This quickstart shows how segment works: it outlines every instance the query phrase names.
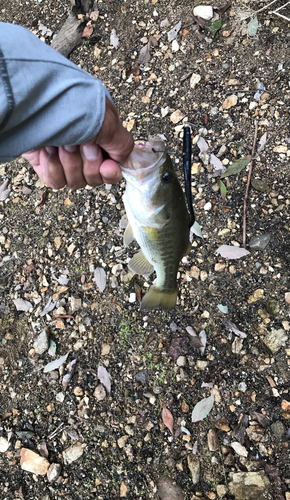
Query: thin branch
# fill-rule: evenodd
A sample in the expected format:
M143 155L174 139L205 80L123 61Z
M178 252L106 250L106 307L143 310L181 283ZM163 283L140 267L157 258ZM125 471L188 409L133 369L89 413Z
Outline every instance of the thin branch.
M254 155L256 147L258 128L258 120L255 120L255 132L252 151L250 164L249 167L248 177L244 201L244 206L243 227L243 245L245 248L246 242L246 217L247 201L251 176L254 157Z

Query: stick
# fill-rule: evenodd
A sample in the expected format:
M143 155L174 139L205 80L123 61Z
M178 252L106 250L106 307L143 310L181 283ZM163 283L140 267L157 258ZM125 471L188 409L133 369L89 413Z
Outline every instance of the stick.
M244 202L244 206L243 227L243 245L245 248L246 244L246 217L247 201L252 170L254 155L255 150L256 146L258 127L258 120L255 120L255 132L252 151L250 164L249 167L248 179L247 182L245 195Z

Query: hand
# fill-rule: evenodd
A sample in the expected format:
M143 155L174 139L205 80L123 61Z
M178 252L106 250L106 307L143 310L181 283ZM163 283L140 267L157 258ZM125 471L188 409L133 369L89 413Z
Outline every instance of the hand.
M98 134L88 142L79 146L63 146L61 147L47 146L32 152L27 152L22 155L33 167L36 173L46 185L55 189L61 189L66 185L72 189L77 189L85 187L87 185L94 186L98 186L104 183L110 184L117 183L122 177L121 170L116 162L123 163L131 153L134 145L133 137L122 125L117 110L110 100L106 98L106 111L103 124ZM103 160L102 149L108 153L111 159Z

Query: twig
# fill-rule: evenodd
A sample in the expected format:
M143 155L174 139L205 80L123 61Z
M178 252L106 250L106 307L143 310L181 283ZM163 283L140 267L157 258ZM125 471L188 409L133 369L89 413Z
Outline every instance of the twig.
M258 120L255 120L255 132L252 151L250 164L249 165L248 179L247 182L245 195L244 202L244 206L243 227L243 245L245 248L246 242L246 217L247 201L251 176L254 157L255 150L256 146L258 127Z

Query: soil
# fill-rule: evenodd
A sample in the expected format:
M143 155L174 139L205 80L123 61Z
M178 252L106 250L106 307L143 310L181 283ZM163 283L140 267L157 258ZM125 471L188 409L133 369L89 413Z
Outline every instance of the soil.
M191 253L180 262L179 301L174 311L141 312L139 300L154 279L131 275L126 264L138 247L124 248L120 221L125 212L122 200L125 184L76 191L47 189L23 158L0 166L1 184L8 178L12 194L0 206L0 382L0 436L9 440L9 448L0 454L0 487L2 500L27 499L153 499L158 498L158 480L166 474L181 488L185 500L215 498L235 499L229 487L233 473L272 470L272 499L290 499L289 419L290 415L290 370L289 320L290 264L289 234L290 228L290 147L289 116L290 24L270 12L272 6L258 14L259 26L256 36L247 36L247 18L244 22L241 15L265 7L266 2L235 2L221 15L222 27L214 37L195 23L192 2L158 0L133 2L102 0L96 6L100 13L92 36L70 55L71 60L101 80L111 93L125 126L131 128L135 139L147 139L149 134L164 134L182 182L182 121L174 125L170 115L179 109L192 125L193 143L202 134L215 155L225 145L221 160L226 165L251 153L258 120L258 140L267 132L266 147L254 157L252 177L264 182L263 193L250 186L247 208L247 248L251 254L237 260L227 260L215 252L222 245L243 246L243 208L248 169L223 180L227 190L224 204L211 166L201 161L195 144L192 189L196 217L204 238L194 237ZM55 33L65 23L70 2L40 1L21 2L1 0L0 20L21 24L51 43L38 29L40 22ZM61 474L55 482L23 470L20 464L21 448L36 450L44 440L49 462L61 464ZM190 414L198 401L214 394L215 404L206 418L193 424ZM37 354L33 343L44 328L56 347L56 354ZM95 389L99 384L97 375L100 362L111 377L111 392L101 399ZM150 58L134 76L129 72L142 47L151 40ZM64 462L63 451L77 442L83 444L82 456L70 464ZM194 452L201 465L200 480L194 485L186 460ZM249 247L251 237L271 233L270 241L264 250ZM93 276L96 267L106 270L106 289L100 293ZM60 368L44 374L44 365L68 352L68 358ZM168 408L174 417L174 437L162 422L162 407ZM183 25L177 36L178 50L168 42L167 32L181 20ZM268 347L267 334L281 330L284 336L276 350ZM207 340L203 355L188 326L198 334L204 329ZM78 360L66 391L61 382L73 359ZM16 298L31 302L31 309L22 312L15 307ZM208 433L213 428L219 445L211 452ZM260 101L254 98L258 79L266 88ZM224 100L235 94L238 103L228 109L223 109ZM239 338L227 325L230 319L247 337ZM118 48L109 45L112 27L119 38ZM192 72L202 76L194 89L189 85ZM233 441L245 447L247 457L233 449ZM50 299L57 304L46 314L41 313ZM64 274L69 283L56 281ZM160 22L167 18L169 23L161 29ZM228 306L225 314L217 305ZM226 486L222 497L219 485ZM24 194L23 185L32 191Z

